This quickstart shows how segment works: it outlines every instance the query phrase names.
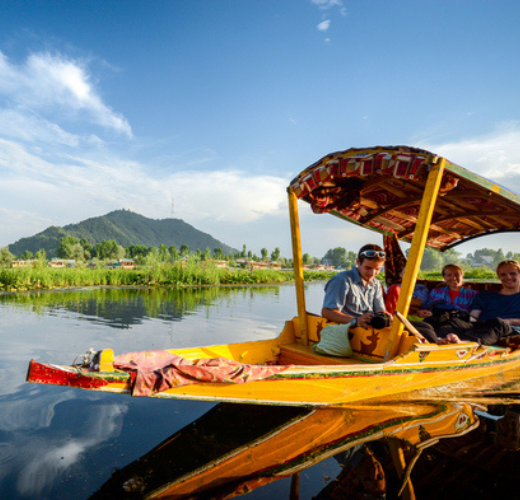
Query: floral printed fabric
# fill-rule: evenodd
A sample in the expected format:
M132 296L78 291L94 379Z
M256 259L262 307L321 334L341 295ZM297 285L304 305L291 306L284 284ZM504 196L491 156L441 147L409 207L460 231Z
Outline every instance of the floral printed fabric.
M397 237L393 234L391 235L384 235L384 249L386 253L385 266L385 279L387 287L400 283L401 279L400 274L401 270L406 266L406 259L399 244Z
M148 396L168 389L201 382L240 383L250 382L264 379L289 368L293 365L249 365L229 360L224 358L189 360L166 351L155 350L151 351L134 352L116 356L114 360L114 367L123 370L133 372L132 396Z
M434 289L430 292L427 307L430 308L436 303L441 303L449 305L453 305L453 308L458 309L470 310L473 309L473 301L477 294L477 291L464 287L460 289L459 293L454 301L451 299L449 286L442 286Z

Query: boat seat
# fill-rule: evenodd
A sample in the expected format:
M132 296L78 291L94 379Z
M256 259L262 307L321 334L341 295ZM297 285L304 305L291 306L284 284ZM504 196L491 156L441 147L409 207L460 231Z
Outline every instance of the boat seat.
M279 364L310 365L334 365L357 364L361 363L358 359L317 354L313 351L311 346L306 346L299 344L283 345L280 348Z
M335 358L342 361L321 364L355 364L360 362L360 360L368 362L380 362L384 360L390 328L375 330L371 328L366 329L357 327L349 331L350 344L357 359L351 363L346 361L347 358ZM322 317L307 312L308 337L309 343L319 342L321 330L329 324L335 324ZM403 341L397 342L391 354L392 357L409 349L415 340L413 337L406 339L407 335L403 335ZM299 323L298 316L292 319L296 340L300 339ZM309 353L320 357L317 359L330 358L330 356L324 356L314 353L309 347ZM306 364L318 364L315 360Z

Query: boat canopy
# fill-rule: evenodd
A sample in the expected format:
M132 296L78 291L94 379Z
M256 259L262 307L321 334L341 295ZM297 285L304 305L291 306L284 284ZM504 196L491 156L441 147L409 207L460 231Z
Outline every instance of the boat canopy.
M439 164L440 157L426 150L404 146L377 147L370 148L353 148L327 155L301 172L289 185L289 191L309 203L315 213L329 213L369 229L388 235L394 234L400 240L411 242L413 237L428 176L433 165ZM445 159L442 178L427 238L426 245L443 251L473 238L503 232L520 231L520 197L500 186Z

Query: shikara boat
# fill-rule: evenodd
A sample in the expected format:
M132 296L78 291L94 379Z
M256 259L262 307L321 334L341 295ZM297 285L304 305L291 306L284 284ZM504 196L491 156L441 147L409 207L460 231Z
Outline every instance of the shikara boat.
M435 154L416 148L398 146L348 150L327 155L301 172L288 186L298 316L288 321L277 339L171 350L167 352L195 365L204 359L210 364L222 359L246 367L282 367L268 376L244 383L248 375L235 380L205 381L194 379L185 384L164 385L147 393L152 396L200 400L277 405L334 406L393 395L398 396L412 391L455 387L462 391L466 383L474 391L476 381L485 384L499 383L504 373L520 367L520 349L512 347L485 346L472 342L444 345L425 342L405 323L424 250L427 245L441 251L480 236L520 230L520 197L497 185ZM341 357L319 355L312 349L327 322L323 317L306 311L298 210L298 199L309 203L314 212L331 214L356 225L411 244L396 313L401 319L382 329L352 327L349 332L353 356ZM101 391L137 394L135 372L123 371L114 366L114 356L111 348L98 351L93 359L80 366L57 366L31 361L27 381L61 385Z
M341 408L283 407L219 404L197 420L179 431L138 459L116 472L88 500L120 500L130 498L165 499L200 498L225 499L242 495L276 480L290 477L296 483L300 472L335 455L339 463L348 469L355 452L362 456L365 452L364 444L380 440L395 458L394 466L402 484L414 489L410 481L413 466L423 451L441 440L465 435L479 427L479 418L473 406L465 403L415 403L363 405ZM407 453L398 453L406 448ZM352 462L360 461L358 456Z

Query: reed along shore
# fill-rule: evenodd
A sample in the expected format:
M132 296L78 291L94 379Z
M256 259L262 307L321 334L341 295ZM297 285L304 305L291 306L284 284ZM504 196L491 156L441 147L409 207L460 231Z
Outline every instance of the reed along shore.
M99 286L173 286L177 287L192 286L250 285L265 284L277 284L294 281L294 272L290 270L225 268L214 266L210 264L202 265L198 263L184 263L177 262L132 269L112 269L104 267L92 268L82 266L69 268L30 267L20 268L6 268L0 269L0 291L46 290L70 287ZM332 271L304 271L305 280L326 280L336 273Z

